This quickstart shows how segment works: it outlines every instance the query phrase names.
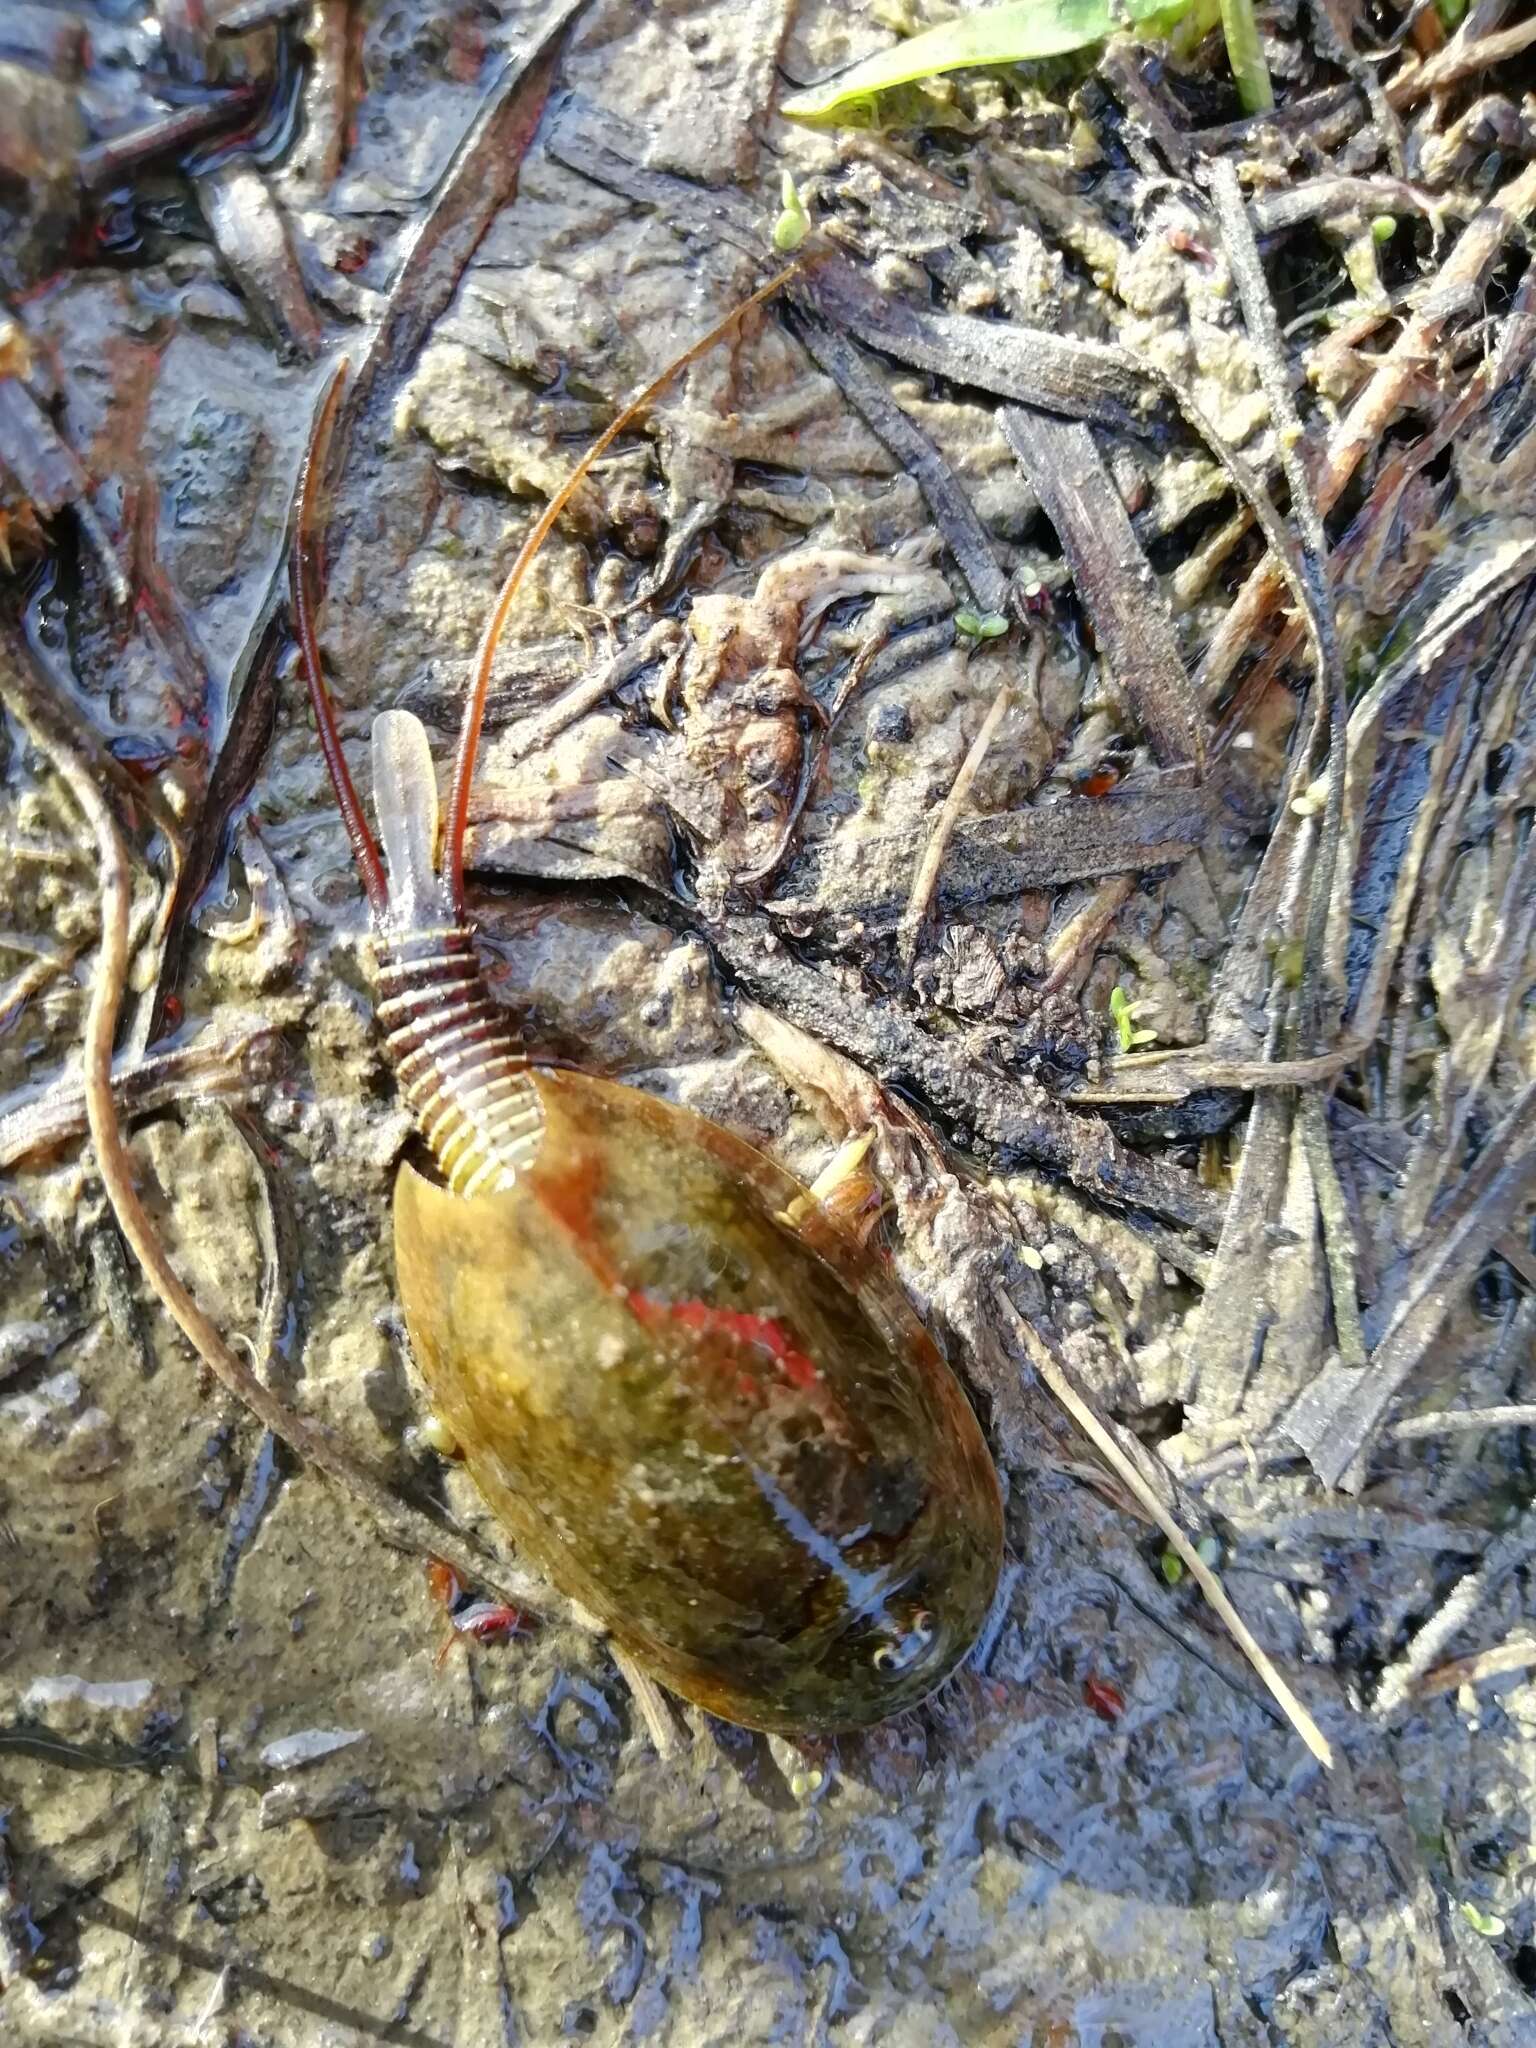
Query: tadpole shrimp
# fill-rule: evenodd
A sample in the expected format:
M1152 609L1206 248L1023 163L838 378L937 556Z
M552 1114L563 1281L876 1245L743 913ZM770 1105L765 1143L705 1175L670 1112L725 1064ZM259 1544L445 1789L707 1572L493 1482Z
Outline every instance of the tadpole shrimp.
M441 832L436 775L423 726L401 709L377 716L372 741L374 836L348 768L320 660L318 533L328 451L344 388L343 364L318 409L298 484L290 579L295 637L327 769L368 904L378 1024L432 1166L401 1165L394 1194L398 1288L415 1361L483 1499L532 1565L606 1631L642 1702L652 1679L727 1720L796 1738L871 1724L920 1701L953 1671L974 1644L998 1586L1004 1532L998 1477L970 1403L881 1259L790 1173L720 1126L654 1096L582 1072L533 1066L482 972L464 897L464 849L477 748L495 653L528 567L590 465L681 372L796 273L793 265L734 308L618 412L532 526L492 608L474 665ZM368 1507L386 1535L513 1607L522 1596L503 1569L408 1505L318 1423L289 1409L225 1340L173 1269L137 1192L111 1097L112 1040L128 962L129 870L118 827L82 759L60 746L55 758L95 832L102 868L103 937L84 1041L87 1115L99 1165L119 1226L168 1310L218 1379L266 1425Z
M436 775L422 724L399 709L375 718L372 747L374 835L345 763L316 635L318 506L345 371L337 373L320 408L301 476L290 586L300 658L328 771L369 906L377 1016L386 1051L435 1171L401 1165L393 1198L397 1280L413 1357L482 1497L528 1558L649 1674L691 1701L740 1724L797 1736L867 1724L922 1699L970 1650L993 1597L1001 1564L1002 1514L996 1473L968 1399L885 1269L779 1166L713 1122L642 1092L581 1072L531 1066L509 1013L485 982L465 904L464 850L477 748L495 654L528 567L591 463L673 379L793 273L781 273L708 332L617 414L531 528L486 622L467 697L441 836Z

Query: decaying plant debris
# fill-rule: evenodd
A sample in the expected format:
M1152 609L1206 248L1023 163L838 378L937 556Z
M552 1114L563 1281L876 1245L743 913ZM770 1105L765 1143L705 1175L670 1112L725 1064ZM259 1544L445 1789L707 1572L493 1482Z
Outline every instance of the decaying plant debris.
M1494 2045L1536 2037L1527 1739L1536 1715L1528 1433L1536 1416L1536 717L1536 299L1536 28L1505 3L1260 10L1274 110L1242 115L1219 38L903 85L858 128L797 128L776 107L891 40L891 19L817 0L165 5L10 8L0 34L0 1735L0 2040L200 2042L766 2040ZM329 364L349 358L319 630L350 746L391 702L451 729L487 607L530 525L625 396L770 276L785 169L809 226L795 277L623 434L565 507L499 650L470 828L486 950L536 1049L674 1093L814 1176L848 1137L872 1132L864 1215L975 1391L1009 1490L1013 1567L973 1664L919 1715L805 1754L636 1701L600 1644L553 1609L520 1640L479 1646L449 1626L413 1552L434 1546L521 1595L459 1475L430 1452L393 1305L386 1203L405 1128L369 1036L355 895L290 662L283 564L296 466ZM259 1420L207 1380L125 1254L86 1136L116 1105L141 1206ZM1309 1759L1194 1583L1210 1565L1337 1762ZM776 651L772 692L719 658L724 634Z

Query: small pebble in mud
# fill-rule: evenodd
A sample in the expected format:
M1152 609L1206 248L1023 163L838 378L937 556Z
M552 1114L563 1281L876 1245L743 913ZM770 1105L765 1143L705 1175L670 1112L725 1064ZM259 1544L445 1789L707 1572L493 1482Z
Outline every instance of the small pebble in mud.
M363 1960L376 1963L385 1960L392 1952L392 1942L388 1933L378 1932L364 1939L360 1946L360 1950Z
M914 730L911 715L906 705L898 701L889 701L879 705L870 719L868 733L870 741L897 744L909 742L913 737Z

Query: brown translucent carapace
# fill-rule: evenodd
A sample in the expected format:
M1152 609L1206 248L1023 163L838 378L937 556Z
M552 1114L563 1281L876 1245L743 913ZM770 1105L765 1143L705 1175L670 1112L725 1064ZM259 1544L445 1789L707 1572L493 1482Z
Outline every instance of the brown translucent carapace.
M463 837L485 686L519 580L567 495L552 500L514 564L481 644L457 757L441 868L436 780L423 728L408 713L386 712L374 724L375 842L347 773L318 660L313 531L340 378L321 406L301 485L292 592L302 659L326 758L371 906L380 1025L403 1092L436 1165L434 1178L404 1167L394 1196L397 1276L415 1358L484 1498L530 1558L658 1680L729 1721L795 1735L867 1725L922 1699L973 1644L998 1584L1003 1527L996 1473L966 1397L877 1257L839 1230L793 1177L713 1123L643 1093L577 1073L531 1070L508 1016L486 986L462 908ZM740 307L620 414L597 446L606 446L677 369L726 331Z

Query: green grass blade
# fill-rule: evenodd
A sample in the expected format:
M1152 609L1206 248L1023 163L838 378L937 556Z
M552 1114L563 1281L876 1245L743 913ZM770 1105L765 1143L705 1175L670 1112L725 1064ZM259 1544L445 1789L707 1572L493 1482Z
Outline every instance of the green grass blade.
M1274 105L1271 83L1262 48L1252 0L1221 0L1221 14L1228 55L1237 87L1239 101L1246 114L1266 111Z
M838 125L852 109L877 93L962 68L1039 60L1078 51L1104 40L1118 28L1154 21L1165 26L1185 11L1187 0L1127 0L1123 6L1112 0L1011 0L1005 4L983 9L927 30L867 59L822 86L790 97L780 107L785 116L814 125Z

